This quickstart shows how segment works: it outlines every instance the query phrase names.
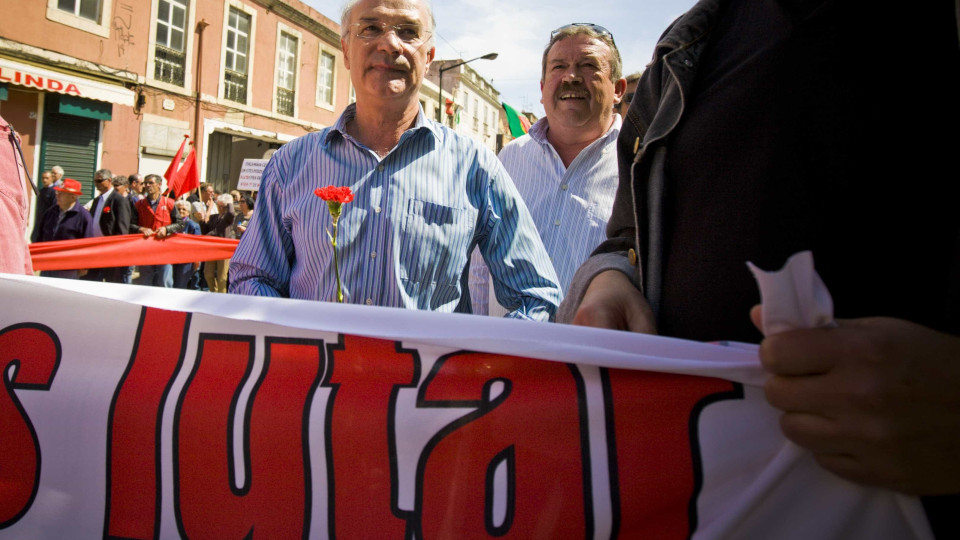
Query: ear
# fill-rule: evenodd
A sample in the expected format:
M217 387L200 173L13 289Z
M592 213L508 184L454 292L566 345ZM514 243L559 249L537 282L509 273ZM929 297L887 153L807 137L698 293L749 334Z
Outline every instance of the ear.
M614 103L618 105L621 101L625 93L627 85L627 82L625 78L622 78L615 82L614 87L614 95L615 99Z
M427 67L429 70L429 64L433 61L435 57L436 49L435 47L431 47L427 54Z
M343 37L341 37L340 41L341 45L341 49L344 53L343 58L345 66L349 71L350 68L349 56L348 52L348 40Z

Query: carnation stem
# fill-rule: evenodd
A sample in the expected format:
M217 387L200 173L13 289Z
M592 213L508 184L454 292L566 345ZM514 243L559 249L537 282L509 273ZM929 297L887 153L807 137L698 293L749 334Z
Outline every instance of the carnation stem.
M336 277L337 289L337 303L343 303L344 299L342 291L340 277L337 244L338 225L339 217L338 215L337 217L333 219L333 237L332 242Z

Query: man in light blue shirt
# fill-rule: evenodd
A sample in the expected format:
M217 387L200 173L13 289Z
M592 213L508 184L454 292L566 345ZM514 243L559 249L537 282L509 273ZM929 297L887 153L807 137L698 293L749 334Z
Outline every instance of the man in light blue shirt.
M537 228L558 275L561 289L565 291L578 267L606 237L605 230L611 212L618 183L617 142L622 118L613 110L623 97L626 87L620 55L609 31L597 25L585 23L574 23L554 30L543 54L541 86L545 117L536 122L527 135L514 140L501 151L499 156L533 215ZM481 298L489 282L481 268L470 284L474 299ZM493 314L498 307L491 302Z
M511 180L496 157L482 146L426 118L418 104L419 87L434 56L432 12L426 3L415 1L398 4L381 0L361 0L349 3L343 13L341 44L358 100L347 108L333 127L293 140L275 153L265 169L255 212L231 262L230 292L334 301L337 293L332 248L326 233L332 222L326 203L313 194L316 188L328 185L351 187L356 199L344 205L337 232L341 279L346 302L450 312L472 312L467 282L471 250L478 247L491 271L501 303L508 307L512 317L546 321L552 319L561 296L556 276L530 215Z

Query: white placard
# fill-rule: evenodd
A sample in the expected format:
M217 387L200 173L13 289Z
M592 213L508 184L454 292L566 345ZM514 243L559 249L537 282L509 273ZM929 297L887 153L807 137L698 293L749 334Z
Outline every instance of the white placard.
M239 177L237 189L243 191L258 191L263 171L269 159L244 159Z

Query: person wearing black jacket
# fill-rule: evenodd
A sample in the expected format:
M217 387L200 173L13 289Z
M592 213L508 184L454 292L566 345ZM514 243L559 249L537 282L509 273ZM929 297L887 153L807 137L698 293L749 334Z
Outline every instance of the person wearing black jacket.
M130 228L135 225L134 214L128 200L113 188L113 173L107 169L99 169L94 175L94 184L99 194L92 202L90 213L93 217L95 225L92 236L107 236L126 235L136 230ZM124 276L128 267L92 269L82 279L120 283L124 282Z

